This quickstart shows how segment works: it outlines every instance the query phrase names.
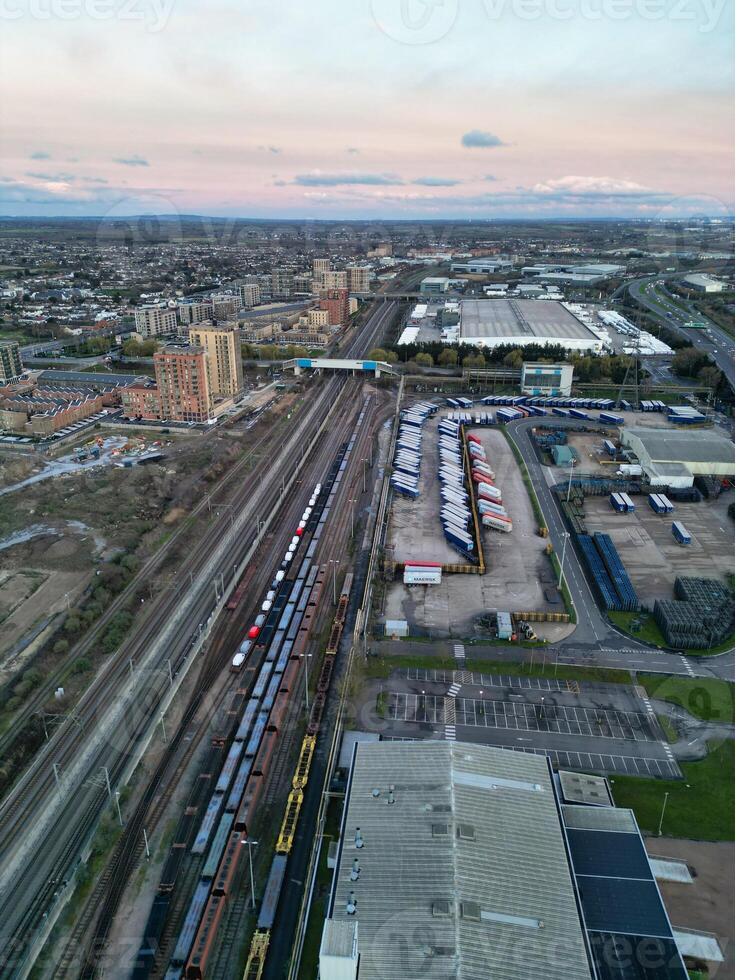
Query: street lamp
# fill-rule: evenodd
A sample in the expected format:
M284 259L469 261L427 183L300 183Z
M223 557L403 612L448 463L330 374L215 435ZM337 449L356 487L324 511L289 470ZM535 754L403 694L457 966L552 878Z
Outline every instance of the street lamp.
M348 502L351 506L351 537L354 538L354 506L357 502L357 498L349 498Z
M252 847L257 846L259 842L252 840L248 838L239 842L243 845L248 845L249 865L249 871L251 891L251 898L252 908L255 909L254 879L252 857Z
M308 660L313 655L309 653L310 654L301 654L300 657L304 660L305 678L305 703L306 711L309 712L309 692L308 669Z
M665 812L669 795L669 791L665 792L658 828L658 837L662 836L662 826Z
M562 552L558 582L558 589L561 589L563 574L563 570L565 558L567 543L569 536L569 532L565 531Z
M572 480L575 463L576 462L573 457L570 461L569 479L566 500L568 503L570 499Z
M337 567L340 563L339 560L328 560L328 563L333 566L333 605L336 605L337 601L336 596L336 573Z

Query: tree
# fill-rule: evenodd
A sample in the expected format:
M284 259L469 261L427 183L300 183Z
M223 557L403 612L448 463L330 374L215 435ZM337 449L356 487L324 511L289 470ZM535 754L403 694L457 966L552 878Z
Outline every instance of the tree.
M523 351L520 349L515 349L508 353L503 359L503 364L516 369L520 369L522 366L524 358Z
M718 368L713 365L709 365L704 367L699 371L697 376L699 381L706 387L710 388L716 392L722 383L723 377L722 373Z
M676 352L672 360L672 372L680 376L689 377L697 377L699 372L710 364L708 357L704 354L693 348L684 348Z
M397 363L398 359L397 354L393 351L388 351L385 356L384 360L389 364L393 364Z
M457 366L458 360L458 354L456 350L451 348L447 348L439 354L438 363L443 366L452 367Z
M384 349L380 348L376 348L371 350L368 356L369 360L382 361L387 362L388 354Z
M423 367L433 367L433 359L431 355L427 353L418 353L415 358L416 364Z
M462 363L463 367L470 368L474 367L477 368L482 368L486 366L486 361L483 354L472 354L464 357Z

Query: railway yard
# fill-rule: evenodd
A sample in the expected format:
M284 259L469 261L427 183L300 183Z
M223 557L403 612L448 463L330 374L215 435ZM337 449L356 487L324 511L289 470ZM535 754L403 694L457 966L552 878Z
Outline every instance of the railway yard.
M295 379L261 411L201 440L176 432L163 448L168 459L147 467L68 474L36 482L27 496L14 496L3 530L9 563L1 607L16 631L0 650L8 676L36 654L73 604L84 610L99 573L130 555L124 574L85 629L44 661L46 676L14 703L0 740L7 752L22 725L41 718L43 736L8 781L0 805L2 978L130 977L134 980L313 980L328 894L328 847L338 835L351 740L458 741L547 757L553 769L606 777L677 786L690 777L686 766L709 754L706 736L684 744L692 701L667 714L664 688L652 695L651 676L668 675L684 685L735 680L732 654L716 660L621 631L614 612L652 618L655 599L673 599L680 577L712 578L729 585L733 535L724 482L713 496L669 492L692 540L685 546L672 536L671 519L649 506L640 475L618 470L631 464L622 444L624 426L641 422L632 412L611 423L599 403L551 412L539 399L469 398L407 392L403 380L335 371ZM344 357L366 355L394 324L398 302L378 302L344 342ZM49 511L53 479L64 479L77 508L62 521ZM55 582L48 622L35 623L32 602ZM135 604L116 643L103 649L112 624ZM571 447L579 466L559 465L555 446ZM728 733L735 711L717 718L718 737ZM6 483L31 476L17 463ZM140 509L128 512L116 502L132 497ZM618 509L617 493L629 494L630 508ZM33 532L13 538L32 516ZM17 645L36 626L35 643Z

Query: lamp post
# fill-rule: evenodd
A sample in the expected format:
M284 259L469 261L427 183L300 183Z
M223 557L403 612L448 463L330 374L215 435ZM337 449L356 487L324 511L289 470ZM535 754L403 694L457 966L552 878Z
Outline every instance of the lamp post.
M669 791L665 792L658 828L658 837L662 836L662 826L665 812L669 795Z
M336 571L337 567L340 563L339 560L329 560L327 562L333 566L333 603L335 606L337 602L336 593Z
M251 893L251 898L252 908L255 909L254 876L252 858L252 847L257 846L259 842L249 839L240 841L242 845L247 845L249 858L249 870Z
M564 532L564 539L562 551L562 555L560 564L560 568L558 582L558 589L561 589L563 574L563 570L565 558L567 543L569 536L569 532Z

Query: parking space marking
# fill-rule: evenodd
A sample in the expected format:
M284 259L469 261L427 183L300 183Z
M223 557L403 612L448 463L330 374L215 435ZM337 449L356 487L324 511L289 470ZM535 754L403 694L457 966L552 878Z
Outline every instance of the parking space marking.
M409 680L451 684L455 683L477 687L511 687L517 689L523 689L546 690L550 692L569 692L573 690L573 682L555 680L551 678L524 677L478 673L463 670L453 671L418 668L398 669L397 676L404 676Z
M515 730L549 732L560 734L619 740L646 742L658 741L652 729L647 715L636 712L618 711L614 709L591 709L582 707L537 703L488 700L461 697L454 699L447 698L446 703L452 702L455 706L456 724L468 727L502 728ZM417 695L397 695L409 701ZM424 696L427 702L431 701L430 696Z

